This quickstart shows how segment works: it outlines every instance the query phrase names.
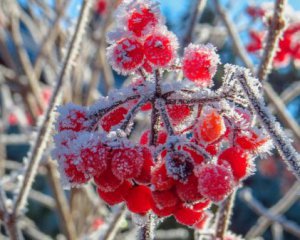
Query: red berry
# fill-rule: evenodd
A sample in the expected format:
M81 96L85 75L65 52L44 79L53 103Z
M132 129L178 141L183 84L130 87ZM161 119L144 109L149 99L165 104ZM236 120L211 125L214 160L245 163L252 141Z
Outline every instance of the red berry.
M189 203L201 200L203 199L203 196L199 193L198 188L198 178L193 174L191 175L190 175L185 183L179 182L176 183L176 191L178 195L178 196L183 202L187 202Z
M152 194L155 205L160 209L173 207L177 205L179 203L179 199L175 192L172 190L167 190L165 191L153 191Z
M154 189L158 191L162 191L170 189L174 186L175 182L174 179L169 177L167 173L166 167L164 163L161 163L152 170L151 183L154 187Z
M105 13L107 7L107 3L106 0L98 0L96 6L96 12L101 15L104 13Z
M175 211L177 207L177 205L175 205L172 207L159 208L154 204L152 207L152 211L159 217L166 217L172 215Z
M150 130L147 130L143 132L140 139L140 144L143 145L149 145L150 143ZM157 145L164 144L166 143L167 139L168 136L166 132L163 131L159 131L158 135L157 144Z
M94 180L96 184L101 191L108 192L112 192L116 190L123 182L123 180L121 180L115 177L111 170L109 168L101 174L94 177Z
M210 215L208 213L204 212L202 212L203 216L202 214L202 219L198 221L198 222L193 225L194 228L200 230L200 229L204 229L210 219Z
M249 151L254 151L268 142L269 138L265 136L265 135L261 133L260 135L258 131L257 130L257 134L254 130L247 130L249 131L238 132L236 136L235 141L242 149Z
M100 143L95 142L91 141L88 141L88 146L83 147L80 151L80 157L82 161L82 165L83 171L93 176L98 175L105 171L107 168L107 159L109 159L110 158L109 153L109 149Z
M58 125L57 127L59 132L60 131L71 130L77 132L85 130L89 127L87 119L87 115L86 111L83 107L75 105L76 104L70 103L64 106L59 108L58 111L60 114L57 121Z
M210 108L209 107L206 111L201 114L200 120L198 125L196 129L196 134L197 136L197 133L201 140L206 141L204 142L210 143L215 141L219 139L225 131L226 130L224 121L222 116L218 113L216 109Z
M110 46L107 50L108 59L114 70L115 70L120 73L125 75L135 70L143 64L144 53L142 44L140 43L138 39L132 38L125 38Z
M209 206L210 208L211 202L211 201L207 199L205 199L201 200L201 201L194 204L193 205L193 210L196 211L202 211L208 208Z
M184 146L183 149L185 151L189 153L194 163L194 165L198 165L204 163L204 159L205 160L203 156L204 155L202 155L194 150L195 149L192 149L188 147Z
M182 67L184 76L188 79L196 83L197 85L206 87L212 85L212 79L216 72L217 68L217 64L221 62L215 48L211 44L205 45L197 45L191 44L185 49L183 59Z
M177 210L174 214L175 219L180 223L189 226L191 226L198 222L202 220L203 216L203 212L199 212L195 211L189 207L183 206Z
M191 158L186 152L182 151L177 151L175 152L169 152L166 157L166 165L167 171L169 176L176 180L181 180L179 181L185 182L190 175L192 174L193 170L193 162Z
M198 191L205 197L209 199L214 202L218 202L222 200L232 192L234 185L233 178L232 174L230 170L223 166L210 164L206 164L198 167L195 172L195 173L198 178Z
M87 182L90 178L90 176L79 169L77 165L75 165L73 161L75 157L74 155L66 155L65 158L64 167L64 171L70 183L78 184L82 184Z
M165 67L175 60L177 47L177 40L175 36L171 33L170 32L162 33L158 33L160 32L152 34L151 35L147 37L144 43L144 47L145 55L146 59L153 65L159 67Z
M128 112L128 108L127 110L126 108L121 106L111 111L102 118L101 123L102 128L107 132L109 132L113 126L114 126L120 123L125 117Z
M141 173L142 167L143 167L144 159L142 155L141 149L135 148L119 148L121 149L117 149L113 150L112 155L111 166L113 174L118 178L122 180L123 179L133 178L137 176Z
M112 192L108 192L102 191L99 187L97 190L100 197L102 199L108 204L110 205L114 205L120 203L124 201L124 197L127 196L128 192L132 187L132 183L128 182L130 181L125 181L124 183Z
M144 70L148 73L152 73L153 71L153 69L149 62L146 60L145 59L143 66L142 66Z
M169 117L170 117L173 124L176 125L181 124L186 118L190 116L191 112L191 110L189 106L187 105L169 105L167 106L167 110Z
M146 32L144 31L150 28L150 27L154 27L158 22L157 16L150 9L145 6L140 6L139 9L135 9L131 12L129 18L128 16L128 21L127 26L128 24L128 30L133 32L136 36L140 37Z
M221 153L218 160L218 164L223 165L226 167L230 167L232 171L233 175L237 181L238 181L246 177L249 171L250 164L250 160L248 154L239 148L237 147L233 147L225 150Z
M249 53L254 52L255 52L262 49L263 45L264 38L265 34L261 32L256 32L258 31L251 30L249 33L251 41L246 47Z
M143 154L144 161L141 172L140 173L134 180L139 183L142 184L149 184L151 180L151 169L154 165L153 158L151 153L149 149L145 147L143 147L141 151L142 151L142 156Z
M125 199L128 209L132 212L136 213L143 214L149 211L153 205L153 201L150 189L147 187L142 185L140 186L135 186L129 190L127 195Z

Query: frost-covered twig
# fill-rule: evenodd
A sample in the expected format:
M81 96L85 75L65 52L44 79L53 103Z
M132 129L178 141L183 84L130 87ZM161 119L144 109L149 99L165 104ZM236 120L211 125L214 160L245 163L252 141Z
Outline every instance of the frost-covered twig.
M59 175L57 169L57 167L51 159L48 159L47 166L49 177L54 194L56 202L57 202L58 213L60 214L60 217L67 239L74 240L76 239L76 232L73 220L67 200L65 196L59 180Z
M218 211L216 226L216 238L221 239L223 239L225 235L227 230L230 223L230 219L232 215L232 212L235 198L236 192L233 192L229 197L220 204Z
M153 217L151 213L148 213L146 217L147 218L146 221L145 225L139 227L138 231L137 235L138 234L137 240L153 240L154 238L154 233L153 235L154 228L153 230L154 225L154 221Z
M185 47L190 43L192 42L192 39L195 27L201 17L207 2L207 0L194 0L194 3L191 3L192 14L189 15L191 15L189 19L188 20L188 26L186 26L186 31L182 39L183 47Z
M83 4L76 28L75 32L70 45L68 49L67 55L53 93L51 101L45 115L44 119L40 128L35 142L30 153L29 159L29 163L20 191L17 196L15 202L13 214L15 218L23 208L25 204L36 173L37 168L40 161L48 140L52 126L54 116L53 112L54 112L56 106L59 104L64 83L66 77L68 77L74 61L78 52L82 37L85 31L85 26L86 26L89 14L93 1L85 0Z
M245 189L240 192L239 195L243 201L245 201L251 209L260 215L261 215L267 218L272 222L274 222L278 223L288 232L294 235L299 238L300 238L300 226L296 224L296 223L289 220L288 220L282 216L273 214L261 205L252 195L250 191L250 190Z
M278 49L278 47L279 41L285 27L286 23L284 16L284 12L287 1L285 0L276 0L273 17L272 16L272 21L270 25L265 48L261 63L259 67L257 75L260 80L260 81L264 81L267 77L272 68L272 66L273 60Z
M121 206L112 218L110 222L110 223L109 227L104 236L101 240L114 240L118 231L119 227L120 229L120 224L124 217L126 212L126 208L124 204L123 206Z
M249 73L242 71L237 78L247 99L248 99L251 106L259 118L262 124L272 139L275 145L281 156L285 161L291 171L293 172L297 179L300 179L300 157L283 131L279 124L275 119L270 113L263 102L262 98L255 93L251 87L253 83L257 80L249 77Z
M269 209L269 212L274 215L282 214L286 211L299 199L300 185L298 181L297 180L294 184L284 196L274 205ZM261 216L257 221L257 222L249 231L246 235L246 238L254 238L258 236L263 234L271 223L272 223L269 219L263 216Z

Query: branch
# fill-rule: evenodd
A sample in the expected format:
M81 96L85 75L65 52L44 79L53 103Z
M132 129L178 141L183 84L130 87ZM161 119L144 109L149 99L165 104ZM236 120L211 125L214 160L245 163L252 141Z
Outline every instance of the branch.
M269 211L271 214L276 215L282 214L286 211L299 199L300 185L298 181L297 180L294 184L284 196L284 197L280 199L277 203L270 208ZM254 238L258 236L263 234L271 223L273 222L269 220L269 219L263 216L261 216L257 221L255 225L253 226L252 227L246 235L246 238L249 239Z
M81 40L85 31L85 27L87 23L88 18L90 9L94 1L89 0L85 0L81 9L74 35L73 35L71 43L68 49L67 55L65 60L55 88L52 96L51 101L45 114L45 116L31 151L31 155L29 157L29 162L20 191L17 196L14 207L13 214L15 218L23 208L25 204L36 173L37 168L39 163L41 159L49 137L51 130L54 118L54 113L56 106L60 103L61 99L62 90L66 79L68 77L74 61L79 50Z
M282 129L279 124L271 114L264 104L262 99L254 93L251 89L251 85L250 81L255 81L253 78L250 80L246 73L244 71L237 79L241 86L246 98L248 99L251 106L260 120L261 123L268 133L272 139L279 153L290 169L296 177L298 179L300 179L300 157L292 145Z
M252 195L250 191L245 189L239 193L239 195L243 201L245 201L251 209L260 215L264 216L265 217L272 222L278 223L288 232L294 235L298 238L300 238L300 226L293 222L289 220L288 220L282 216L273 214L261 205Z
M280 38L286 25L286 22L284 18L284 12L287 0L276 0L272 22L270 25L269 32L268 31L267 41L261 63L258 70L257 77L262 81L266 80L266 79L272 68L272 66L273 60L278 49L278 46Z

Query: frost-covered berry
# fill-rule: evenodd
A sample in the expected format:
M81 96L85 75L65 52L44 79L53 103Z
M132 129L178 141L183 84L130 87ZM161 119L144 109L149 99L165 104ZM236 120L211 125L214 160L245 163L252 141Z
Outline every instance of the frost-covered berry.
M119 41L111 46L107 49L107 55L109 62L113 68L115 70L120 73L125 75L135 70L143 64L144 55L143 46L139 40L135 38L131 37L129 38L125 38Z
M183 182L177 182L176 185L176 191L179 198L184 202L190 203L204 199L203 198L203 197L198 190L198 178L193 174L188 177L186 182L182 183Z
M112 192L110 192L102 191L99 187L97 190L98 194L102 200L103 199L107 204L111 205L114 205L120 203L124 201L124 197L126 197L128 193L128 192L132 187L132 183L128 181L125 181L124 183Z
M215 74L217 70L217 66L220 62L219 56L216 52L216 50L211 44L203 45L199 45L191 44L185 48L182 64L183 73L185 77L191 81L195 82L197 85L205 87L212 85L212 79Z
M135 177L134 179L137 183L144 184L149 184L151 180L151 169L154 165L153 157L150 150L146 147L142 147L141 153L142 153L144 161L140 174Z
M188 154L186 152L182 151L178 151L174 152L169 152L166 157L166 168L169 176L176 180L178 180L184 182L186 181L188 177L192 174L194 165L192 160Z
M175 219L180 223L188 226L192 226L198 222L202 220L203 216L203 212L194 211L193 209L186 206L182 205L174 214Z
M99 175L107 169L107 162L110 157L109 148L105 146L100 142L99 135L88 132L82 132L77 139L73 141L73 146L78 152L80 163L78 167L87 174L92 176Z
M170 189L171 190L161 191L153 191L152 194L153 199L156 206L157 207L160 209L166 208L170 208L176 206L180 201L174 190Z
M139 175L141 172L143 166L144 160L141 150L142 149L126 147L118 149L114 149L112 153L111 168L113 173L117 178L122 180L124 179L133 178Z
M178 47L178 43L176 38L174 34L165 30L166 31L159 32L159 31L149 35L145 40L144 45L144 51L146 59L149 63L156 67L165 67L167 66L175 60L176 56L176 52Z
M254 151L260 148L264 145L267 145L269 138L263 134L263 133L258 130L250 130L246 131L242 131L238 132L235 138L235 143L241 147L243 149L249 151Z
M96 12L101 15L105 13L107 8L107 4L106 0L98 0L96 4Z
M156 204L153 204L152 209L153 213L154 213L159 217L166 217L171 215L176 211L177 205L171 206L173 207L168 207L160 208L155 205Z
M164 163L160 163L152 170L151 183L156 191L162 191L170 189L174 186L175 182L175 181L173 178L169 177L167 171L166 167Z
M217 140L224 134L226 129L223 117L219 114L217 110L213 108L208 107L204 109L203 108L199 121L198 125L195 130L196 130L196 136L197 136L202 140L208 143L209 143L213 142Z
M141 185L142 186L134 186L133 188L129 189L127 196L125 198L126 204L129 210L134 213L143 214L147 212L151 209L153 205L153 201L151 192L149 188L145 186Z
M118 124L123 120L124 120L127 113L128 113L128 109L122 106L118 107L106 114L101 120L101 126L105 131L109 132L113 126L117 125Z
M140 144L143 145L149 145L150 143L150 130L147 130L143 132L140 139ZM167 134L165 131L159 131L158 134L157 145L164 144L166 143L168 135Z
M234 184L232 173L229 169L223 166L210 164L200 166L195 169L195 174L198 178L198 191L205 197L209 199L214 202L218 202L222 200L230 194L233 190Z
M124 181L116 177L115 176L112 172L111 169L107 168L108 169L99 175L97 175L94 177L94 181L95 183L101 191L108 192L112 192L116 190Z
M60 131L71 130L77 132L85 130L89 127L89 123L87 117L87 113L85 108L81 106L76 105L72 103L69 103L65 105L58 108L59 118L58 116L57 123L57 130Z
M73 184L83 184L89 181L90 177L89 175L79 169L78 167L73 161L75 157L75 156L71 154L65 156L65 161L63 164L65 174L69 182Z
M140 6L139 9L133 9L133 10L128 17L127 22L127 26L129 31L133 32L136 36L140 37L147 32L145 31L151 28L155 27L158 23L158 18L155 12L151 11L153 10L151 9L144 5L145 6Z
M167 106L167 110L169 117L170 117L173 124L176 125L181 124L186 118L190 116L191 112L191 108L187 105L169 105Z
M204 163L205 159L206 158L202 157L204 156L194 150L188 147L184 146L183 149L185 152L186 150L187 154L188 152L193 161L194 165L198 165Z
M241 149L237 147L232 147L223 151L220 155L218 160L218 164L223 165L226 167L230 167L232 171L233 175L237 181L238 181L246 177L249 173L251 166L251 161L247 153Z
M211 203L212 202L208 199L204 199L194 204L193 205L193 210L196 211L202 211L210 207Z

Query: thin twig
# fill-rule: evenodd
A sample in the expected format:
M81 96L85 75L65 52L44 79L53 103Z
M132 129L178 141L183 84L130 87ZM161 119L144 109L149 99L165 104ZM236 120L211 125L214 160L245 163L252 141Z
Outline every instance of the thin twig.
M93 1L89 0L85 0L83 3L80 14L74 34L70 45L68 49L67 55L53 93L51 101L47 110L42 124L40 128L35 142L32 148L30 157L29 158L29 165L26 172L23 183L16 199L14 207L14 215L17 216L19 212L24 206L34 179L38 165L40 161L48 140L52 126L54 118L54 111L57 105L60 103L62 90L64 85L65 79L68 77L74 61L78 52L82 37L85 31L85 26L86 26L89 14Z
M270 25L266 44L261 63L258 70L257 76L260 81L265 81L272 68L272 66L273 60L278 49L278 46L280 38L286 25L286 22L284 16L284 12L287 2L286 0L276 0L272 22Z
M297 180L294 184L284 196L274 205L269 209L269 212L273 215L277 215L282 214L286 211L300 198L299 194L300 190L300 185L298 181ZM258 236L263 234L271 223L272 223L269 219L263 216L261 216L257 221L255 225L249 230L245 237L248 239L254 238Z
M294 235L298 238L300 238L300 226L296 224L296 223L289 220L288 220L282 216L273 214L261 205L252 195L250 191L245 189L239 193L240 198L245 201L251 209L260 215L265 217L269 219L271 222L275 222L280 224L286 231Z
M230 196L221 203L219 208L218 211L217 221L216 230L216 238L222 240L223 240L229 225L231 216L232 214L233 206L235 198L236 192L234 191Z

